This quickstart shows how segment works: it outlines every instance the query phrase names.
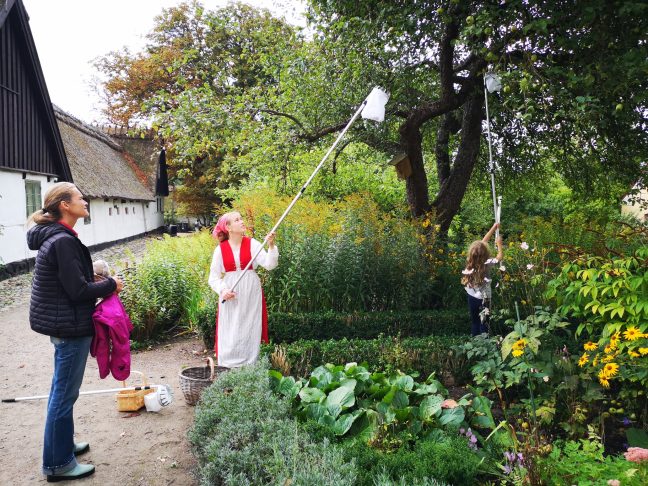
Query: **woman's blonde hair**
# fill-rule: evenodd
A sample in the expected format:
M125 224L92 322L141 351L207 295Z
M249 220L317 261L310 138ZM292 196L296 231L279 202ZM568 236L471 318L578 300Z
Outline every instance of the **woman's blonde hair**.
M60 182L55 184L46 192L44 200L43 207L32 214L27 221L28 227L32 222L39 225L47 224L59 221L63 217L60 208L60 203L64 201L69 203L72 199L76 186L69 182Z
M466 260L466 266L464 275L461 280L462 285L474 288L479 286L483 283L487 273L486 261L490 258L490 253L488 245L483 240L477 240L472 243L469 248Z

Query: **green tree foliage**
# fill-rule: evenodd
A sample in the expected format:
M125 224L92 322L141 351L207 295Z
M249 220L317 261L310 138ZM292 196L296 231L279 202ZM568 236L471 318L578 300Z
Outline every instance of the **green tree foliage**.
M487 185L486 150L482 142L485 116L482 74L491 69L502 77L503 92L489 95L495 156L504 185L515 185L521 177L547 180L556 172L579 193L621 195L641 176L641 163L646 157L646 98L647 48L643 38L648 20L645 3L627 0L473 2L453 0L416 2L328 0L310 0L308 36L265 12L238 3L209 13L196 3L167 10L158 19L145 54L108 57L99 66L109 79L105 86L110 111L123 117L150 116L173 144L177 180L213 192L213 203L229 198L241 180L254 185L279 184L287 191L303 180L297 176L303 166L312 168L332 136L345 126L353 110L375 84L392 92L386 123L357 122L349 137L350 147L370 147L374 158L354 158L360 169L380 175L375 154L386 160L400 151L407 154L413 170L405 184L410 211L415 217L434 211L444 233L459 210L471 178L477 173Z
M338 55L354 52L333 81L346 86L381 84L393 93L388 107L394 122L390 136L409 156L413 172L407 181L408 201L415 216L435 207L441 224L446 229L457 210L483 147L481 143L483 108L482 75L488 68L502 76L504 88L500 96L490 95L495 148L503 174L509 179L528 173L555 170L581 191L616 189L607 182L610 175L625 184L638 177L640 161L646 158L645 128L646 46L641 41L646 29L646 6L639 1L549 2L469 2L449 1L399 2L376 0L358 3L348 0L312 0L310 13L320 41ZM424 155L428 156L435 155L438 195L430 202Z

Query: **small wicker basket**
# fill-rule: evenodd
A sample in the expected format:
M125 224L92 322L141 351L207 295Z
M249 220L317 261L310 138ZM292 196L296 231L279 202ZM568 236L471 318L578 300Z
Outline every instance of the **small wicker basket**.
M215 366L212 358L208 357L206 360L209 364L206 366L186 368L180 371L179 376L180 386L187 404L191 405L195 405L198 401L203 390L213 383L215 375L229 369L225 367Z
M155 391L156 390L152 388L145 390L128 390L120 391L116 394L117 406L118 411L123 412L134 412L144 407L144 396ZM146 379L142 373L137 371L131 371L131 374L136 373L140 375L142 383L140 386L145 387L147 383ZM126 382L123 380L123 386L126 387Z

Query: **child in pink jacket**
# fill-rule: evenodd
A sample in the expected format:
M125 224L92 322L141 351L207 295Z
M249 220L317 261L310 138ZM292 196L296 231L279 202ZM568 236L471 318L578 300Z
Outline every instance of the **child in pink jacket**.
M130 351L130 336L133 326L123 305L117 294L113 293L99 302L93 314L93 320L95 328L95 334L92 341L90 351L91 355L97 359L100 377L104 379L110 372L116 380L123 381L129 377L131 360ZM93 263L94 273L102 278L110 275L110 271L106 262L99 260Z

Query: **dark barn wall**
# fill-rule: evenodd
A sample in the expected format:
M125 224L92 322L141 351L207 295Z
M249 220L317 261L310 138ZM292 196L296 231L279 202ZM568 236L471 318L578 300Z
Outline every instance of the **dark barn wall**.
M30 55L36 56L35 52L30 52L29 42L21 32L22 18L15 4L5 21L0 27L0 167L17 170L62 176L60 156L57 152L53 134L48 122L47 112L38 79L30 59Z

